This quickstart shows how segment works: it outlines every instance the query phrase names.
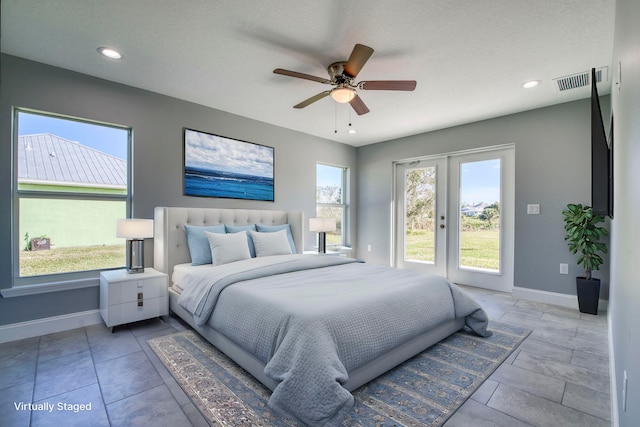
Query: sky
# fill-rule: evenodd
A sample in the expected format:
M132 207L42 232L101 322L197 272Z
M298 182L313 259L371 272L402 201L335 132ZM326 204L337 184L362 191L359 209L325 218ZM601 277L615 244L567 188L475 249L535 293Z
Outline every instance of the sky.
M460 198L462 202L471 203L485 202L492 203L500 200L500 159L493 159L489 160L461 163L461 193Z
M321 164L317 164L317 181L316 185L319 187L332 186L342 187L342 167L335 167Z
M125 160L127 159L127 147L128 129L105 126L72 120L57 118L35 114L20 111L18 115L18 132L19 136L42 133L50 133L63 138L73 141L119 158Z

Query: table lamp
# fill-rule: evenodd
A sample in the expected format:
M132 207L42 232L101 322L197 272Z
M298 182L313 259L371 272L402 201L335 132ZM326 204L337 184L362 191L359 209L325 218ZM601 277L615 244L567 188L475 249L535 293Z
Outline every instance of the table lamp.
M126 270L129 273L144 273L144 238L153 238L153 220L149 219L131 219L118 219L117 224L116 237L127 239Z
M336 231L336 222L335 218L309 218L309 230L312 231L318 232L318 253L326 253L326 232Z

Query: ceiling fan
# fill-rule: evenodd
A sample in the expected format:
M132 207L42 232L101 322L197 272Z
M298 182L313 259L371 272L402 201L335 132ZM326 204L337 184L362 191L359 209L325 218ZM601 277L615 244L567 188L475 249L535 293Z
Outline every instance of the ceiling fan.
M363 115L370 111L357 93L356 89L365 90L380 90L413 91L417 84L415 80L382 80L362 81L355 83L355 78L374 52L373 48L360 44L356 44L347 61L336 62L328 66L329 79L289 70L278 68L273 71L275 74L304 79L335 86L333 89L327 90L311 97L293 107L299 109L303 108L330 95L337 103L349 103L358 115Z

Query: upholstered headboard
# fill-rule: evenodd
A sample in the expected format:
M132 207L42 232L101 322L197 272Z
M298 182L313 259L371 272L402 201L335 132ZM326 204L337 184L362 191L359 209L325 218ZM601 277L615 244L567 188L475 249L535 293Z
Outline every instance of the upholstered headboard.
M207 226L220 224L239 225L259 224L268 225L279 225L289 223L297 252L302 253L303 249L303 212L292 212L273 210L226 209L210 208L160 207L156 207L154 214L154 268L171 276L175 265L191 262L184 225Z

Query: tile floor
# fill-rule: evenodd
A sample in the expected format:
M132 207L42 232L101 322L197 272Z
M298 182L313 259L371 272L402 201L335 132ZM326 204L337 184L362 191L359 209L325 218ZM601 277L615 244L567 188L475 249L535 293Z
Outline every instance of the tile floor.
M116 328L113 334L102 324L0 345L0 426L20 427L25 426L206 426L207 423L148 346L147 339L185 329L184 324L173 316L162 321L155 319ZM532 335L514 353L446 423L446 427L467 426L610 426L610 410L606 313L594 316L556 306L515 299L506 294L466 287L485 308L491 319L533 329ZM17 403L37 405L33 410L16 408ZM90 409L72 406L73 402L91 404Z
M486 310L490 319L532 329L532 333L521 345L447 422L444 427L493 426L515 427L525 426L610 426L610 389L608 347L608 329L606 312L600 312L598 316L580 313L576 310L553 305L515 299L509 294L464 287Z

